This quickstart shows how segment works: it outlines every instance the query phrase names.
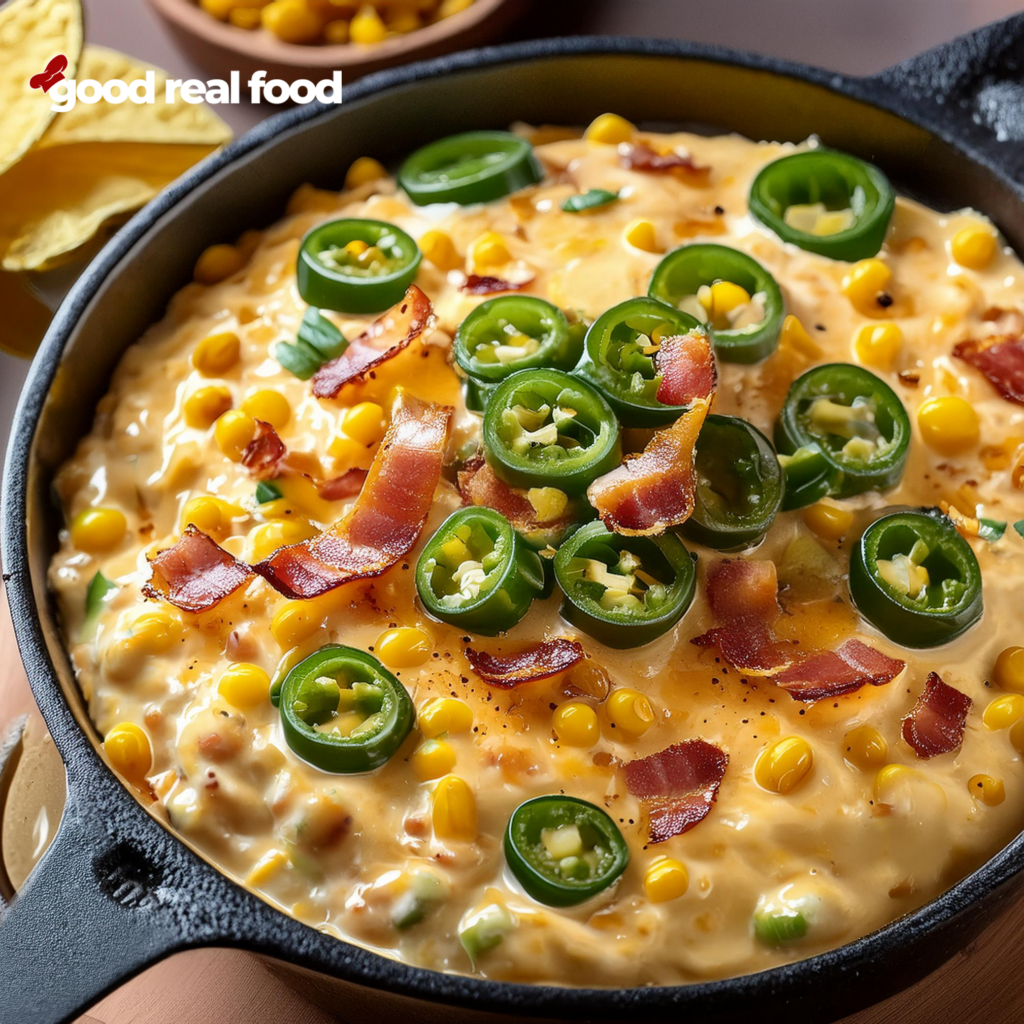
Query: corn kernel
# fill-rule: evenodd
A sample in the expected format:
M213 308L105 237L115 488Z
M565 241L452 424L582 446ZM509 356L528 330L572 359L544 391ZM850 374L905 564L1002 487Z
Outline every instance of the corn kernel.
M918 409L918 423L923 439L928 446L945 455L953 455L965 452L978 443L980 436L980 424L977 412L969 402L958 396L944 396L927 399Z
M199 0L200 8L206 13L222 21L227 21L231 12L235 6L237 0Z
M380 441L385 431L384 410L378 403L366 401L355 405L346 412L342 420L342 429L347 436L358 443L368 447Z
M273 0L262 11L262 23L264 28L283 41L296 44L306 44L315 42L319 37L322 27L321 20L305 0Z
M268 883L274 875L288 864L289 860L288 855L283 851L275 849L269 851L260 858L250 871L246 878L246 885L256 888Z
M344 184L345 189L353 189L387 177L387 171L381 163L371 157L360 157L353 162L346 173Z
M382 663L391 668L411 668L423 664L429 657L433 649L430 637L421 629L410 627L401 627L387 630L378 637L375 649Z
M670 857L661 857L652 862L646 870L643 883L646 896L652 902L667 902L678 898L685 894L688 888L688 873L686 867L680 862Z
M127 519L120 510L111 508L87 508L74 517L70 525L70 538L73 545L80 550L90 553L94 553L111 550L121 542L127 530Z
M214 539L220 539L229 533L234 519L244 517L245 513L243 509L220 498L209 496L200 496L190 500L183 511L181 527L183 531L190 524Z
M245 263L244 256L235 246L227 244L217 244L209 247L199 256L194 268L194 280L200 284L211 285L221 282L241 270Z
M505 242L504 238L496 232L490 231L478 236L470 246L470 259L475 267L491 267L503 265L512 260L512 255Z
M705 309L713 326L723 330L729 327L728 313L751 302L751 295L742 287L732 282L722 280L714 282L710 287L701 288L697 297Z
M608 716L613 725L628 738L633 739L638 738L646 732L654 722L655 716L654 711L647 696L636 690L628 688L616 688L609 697L607 707Z
M822 354L822 350L813 340L796 316L790 314L785 317L780 334L780 345L809 358L817 358Z
M997 779L987 774L982 773L972 776L968 782L968 789L972 796L987 806L997 806L1005 801L1005 785L1001 779Z
M888 757L888 743L879 731L870 725L862 725L850 731L845 737L845 756L847 761L863 770L878 769L884 765Z
M240 410L229 410L217 419L214 429L214 436L217 444L222 453L234 462L240 462L244 451L255 435L256 425L252 416Z
M762 788L784 795L793 791L805 780L813 765L813 751L807 741L800 737L792 736L781 739L765 750L758 759L755 765L755 779Z
M237 335L232 332L221 332L207 337L197 345L192 356L192 364L204 377L221 377L236 365L240 356L240 341Z
M425 232L419 241L419 246L425 259L443 271L448 271L462 268L463 261L456 249L453 241L449 234L440 230L434 229Z
M853 346L856 357L861 364L885 371L891 370L903 344L903 333L897 324L888 323L884 324L868 324L861 327L855 334Z
M275 640L281 648L286 650L302 643L321 629L322 613L312 603L299 600L291 600L283 603L276 611L271 622L271 632Z
M868 314L878 311L877 297L886 290L892 279L892 271L885 263L875 257L857 262L842 281L842 290L856 309Z
M325 43L332 45L344 45L349 43L350 39L349 23L341 19L329 21L325 26L323 32Z
M1015 723L1009 730L1009 736L1011 743L1018 753L1024 755L1024 717Z
M148 736L142 728L132 722L125 722L115 725L106 735L103 746L113 769L130 782L140 784L152 768L152 749Z
M593 707L581 702L570 702L560 706L553 714L552 725L557 737L561 742L571 746L586 747L592 746L598 739L600 735L599 721Z
M876 804L898 814L908 814L915 811L920 812L927 808L944 809L946 802L945 794L941 787L927 779L916 769L900 764L889 764L880 769L876 774L873 790Z
M585 133L585 138L591 141L596 142L616 145L629 142L633 139L636 129L632 123L618 115L611 113L606 113L599 116L590 124Z
M838 542L842 539L852 526L854 516L852 511L830 503L822 501L807 507L802 514L802 518L809 529L818 536L824 539Z
M433 791L432 802L432 821L435 835L440 838L460 840L469 842L475 840L477 833L477 808L474 794L468 784L459 776L449 775L441 779Z
M293 519L278 520L263 524L251 532L249 540L251 562L261 562L283 547L298 543L316 536L317 530L306 522Z
M983 714L984 725L991 730L999 730L1008 728L1013 725L1024 716L1024 695L1017 693L1009 693L996 698L988 704Z
M442 739L429 739L414 752L411 759L413 768L418 778L424 781L435 779L448 774L456 765L456 753L449 743Z
M997 238L992 230L985 226L978 225L962 229L953 237L950 247L951 254L956 263L963 267L975 270L984 270L995 256L998 248Z
M261 9L253 7L243 8L236 7L230 13L228 19L230 23L236 27L248 30L253 30L259 27L261 23Z
M183 631L182 623L168 612L159 610L141 613L131 624L131 634L127 641L127 647L133 651L153 655L165 653L180 641Z
M657 243L656 229L651 221L644 219L636 219L628 224L624 230L623 237L629 245L647 252L657 253L661 251Z
M349 33L351 42L363 45L373 45L381 42L387 37L387 27L373 6L367 4L362 6L351 22Z
M221 676L218 685L218 694L233 707L240 709L252 708L269 699L270 677L266 671L257 665L246 663L232 663Z
M1024 647L1016 646L1010 646L1001 651L996 660L993 671L994 680L999 687L1005 690L1024 694Z
M185 400L183 408L185 422L190 427L197 429L207 429L224 413L232 408L232 398L230 390L223 386L206 386L198 389Z
M291 407L286 397L278 391L267 389L257 391L250 395L242 402L241 409L256 419L266 422L277 430L281 430L289 421L291 417Z
M455 698L436 698L428 703L418 714L418 724L421 732L428 740L444 734L468 732L472 728L473 718L472 709L465 702Z

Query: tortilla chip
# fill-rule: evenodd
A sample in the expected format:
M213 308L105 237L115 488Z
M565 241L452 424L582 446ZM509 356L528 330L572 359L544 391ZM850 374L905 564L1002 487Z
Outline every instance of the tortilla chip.
M0 133L0 174L16 163L43 134L55 116L51 109L52 101L48 93L30 87L30 79L44 70L51 59L63 53L69 63L64 73L69 80L75 76L83 43L82 14L79 0L12 0L0 9L0 108L3 129Z
M50 309L37 298L30 288L27 275L0 272L0 307L3 311L3 328L0 332L0 350L29 359L33 355L48 327L52 316Z

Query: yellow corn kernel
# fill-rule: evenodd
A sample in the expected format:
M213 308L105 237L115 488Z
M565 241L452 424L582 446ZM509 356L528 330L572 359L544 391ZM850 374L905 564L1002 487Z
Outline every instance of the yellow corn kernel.
M590 705L580 702L570 702L562 705L553 713L552 726L558 738L561 742L570 746L587 747L592 746L600 736L599 722L595 711Z
M680 861L667 857L660 857L651 863L646 870L643 883L646 896L652 902L667 902L678 898L685 894L688 888L688 873L686 867Z
M599 116L590 124L585 133L585 138L591 141L616 145L629 142L633 139L636 129L632 123L618 115L611 113L606 113Z
M745 305L751 301L751 296L744 288L732 282L723 280L714 282L710 287L701 289L698 297L713 324L719 325L724 328L728 326L727 314L734 310Z
M636 219L628 224L624 230L623 237L629 245L647 252L656 253L661 251L657 243L657 238L655 226L651 221L644 219Z
M1002 780L987 774L982 773L972 776L968 782L968 789L972 796L987 806L997 806L1005 801L1005 786Z
M889 764L880 769L876 775L873 789L875 804L897 814L923 813L930 809L941 812L946 806L946 797L942 788L929 780L916 769L900 764Z
M512 255L503 237L497 232L489 231L478 236L471 244L469 254L474 267L490 267L503 265L512 260Z
M309 5L306 0L274 0L262 9L262 23L264 28L283 41L296 44L306 44L315 42L319 37L322 27L321 19Z
M1011 743L1018 753L1024 755L1024 717L1012 726L1009 731L1009 736Z
M152 749L148 736L142 728L130 721L116 724L106 735L103 746L112 767L123 777L133 783L140 784L152 768Z
M387 27L373 6L367 4L362 6L351 22L349 33L351 42L363 45L373 45L381 42L387 37Z
M809 358L817 358L822 354L822 350L812 339L800 321L795 315L790 314L785 317L780 334L780 345Z
M362 239L354 239L344 246L344 250L351 255L355 257L361 256L370 249L370 245Z
M855 333L853 346L856 357L861 364L886 371L891 370L903 344L903 333L897 324L888 323L884 324L866 324Z
M991 730L1000 730L1008 728L1013 725L1024 716L1024 695L1017 693L1009 693L996 698L988 704L983 714L984 725Z
M327 44L336 45L346 45L350 40L349 22L341 19L329 21L325 26L323 32L324 40Z
M281 850L273 849L264 854L256 863L250 871L245 880L247 886L256 888L268 883L274 875L288 864L289 858L287 854Z
M400 627L387 630L378 637L375 647L378 656L383 664L390 668L411 668L422 664L429 658L433 648L430 638L423 630L411 627Z
M251 532L249 540L251 561L259 563L283 547L309 539L316 535L316 529L304 521L298 521L293 518L277 520L263 524Z
M888 758L888 743L879 731L870 725L862 725L850 731L845 737L845 758L852 764L864 770L881 768Z
M419 240L419 246L425 259L443 271L448 271L462 268L463 261L456 249L453 241L449 234L440 230L434 229L426 232Z
M228 19L230 23L236 27L248 30L253 30L259 27L261 22L261 9L253 7L244 8L236 7L230 13Z
M1024 694L1024 647L1016 646L1010 646L1001 651L996 660L993 671L994 680L999 687L1005 690Z
M945 455L953 455L967 451L979 442L980 434L980 422L976 410L968 401L958 396L943 396L927 399L918 409L918 423L923 439L928 446Z
M244 510L220 498L209 496L200 496L190 500L186 505L183 512L181 526L182 532L190 524L215 539L220 539L231 531L233 519L245 517Z
M381 163L370 157L359 157L349 167L344 180L344 188L353 189L387 177L387 171Z
M227 21L231 12L234 8L237 0L199 0L199 6L206 13L222 21Z
M429 739L414 752L411 759L413 768L418 778L424 781L435 779L448 774L455 766L457 758L454 750L449 743L442 739Z
M156 610L140 614L131 624L131 634L125 645L132 651L155 655L165 653L181 640L183 629L181 621L164 610Z
M314 635L321 628L322 612L310 602L298 600L291 600L283 603L274 613L271 623L271 632L275 640L281 648L286 650L302 643Z
M211 285L218 283L237 273L245 264L244 256L235 245L217 244L209 247L199 256L194 268L194 280L200 284Z
M214 429L214 436L217 444L222 453L234 462L240 462L244 451L255 435L256 425L252 416L240 410L229 410L217 419Z
M608 698L607 709L609 720L626 738L635 739L644 734L655 721L655 713L647 696L637 690L628 688L616 688Z
M240 709L252 708L268 700L271 680L267 672L259 666L248 663L232 663L221 676L218 685L218 694L233 707Z
M111 550L121 542L127 530L127 519L120 510L111 508L87 508L74 517L70 525L70 536L72 544L81 551L93 553Z
M852 511L827 502L821 501L804 509L802 517L808 528L818 536L824 539L838 542L848 532L852 525L854 516Z
M197 429L207 429L224 413L232 408L232 398L230 390L223 386L206 386L198 389L185 400L183 408L185 422L190 427Z
M963 267L975 270L984 270L995 256L998 248L997 238L992 230L985 226L977 225L961 229L953 238L950 245L951 254L956 263Z
M790 736L779 740L763 752L755 764L755 779L762 788L784 795L793 791L805 780L813 765L813 751L807 741L800 737Z
M440 780L433 791L432 802L432 821L435 834L439 838L460 840L469 842L475 840L477 833L477 809L475 797L471 789L463 778L449 774Z
M192 358L193 365L204 377L221 377L236 365L240 356L240 341L237 335L232 332L223 332L209 336L199 343L193 353Z
M426 738L431 739L441 735L467 732L471 729L473 721L473 711L464 701L454 698L435 698L419 711L417 720L421 732Z
M266 422L277 430L281 429L289 422L292 413L290 404L285 396L277 391L269 389L261 389L250 395L242 402L241 409L256 419Z
M842 281L842 290L856 309L869 314L878 310L877 297L886 290L892 279L892 270L877 257L856 262Z
M368 447L380 441L385 431L384 410L378 403L366 401L355 405L346 412L342 420L342 429L347 436L358 443Z

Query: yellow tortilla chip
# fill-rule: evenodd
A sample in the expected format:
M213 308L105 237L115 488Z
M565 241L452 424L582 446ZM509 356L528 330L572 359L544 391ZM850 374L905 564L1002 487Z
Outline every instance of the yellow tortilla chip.
M14 355L28 358L33 355L48 327L52 316L50 309L38 299L29 287L27 275L0 272L0 307L3 311L3 328L0 332L0 349Z
M79 0L10 0L0 11L0 152L0 174L16 162L42 135L55 116L51 109L52 101L48 93L31 87L30 78L44 71L52 58L62 54L69 60L64 75L69 79L75 76L83 44L82 15Z

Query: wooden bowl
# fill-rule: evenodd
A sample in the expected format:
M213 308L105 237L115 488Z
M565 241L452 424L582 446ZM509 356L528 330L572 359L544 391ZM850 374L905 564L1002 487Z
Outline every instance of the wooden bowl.
M247 30L219 21L202 10L194 0L150 0L151 5L177 37L185 50L213 73L225 79L231 70L239 70L246 80L257 69L266 69L269 78L279 78L290 82L302 78L316 80L339 68L346 82L386 67L479 45L495 37L525 9L529 0L478 0L460 13L407 34L391 37L374 46L326 44L299 45L283 42L264 29Z

